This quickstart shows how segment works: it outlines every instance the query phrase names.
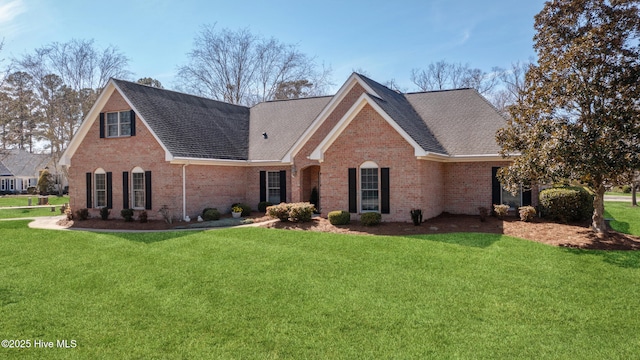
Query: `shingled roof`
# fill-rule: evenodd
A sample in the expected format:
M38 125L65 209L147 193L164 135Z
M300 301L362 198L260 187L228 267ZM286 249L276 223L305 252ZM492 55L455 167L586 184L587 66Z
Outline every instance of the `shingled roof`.
M114 83L131 102L135 110L147 123L174 157L181 157L207 159L238 160L248 160L249 145L249 108L186 94L114 79Z
M250 108L186 94L113 79L113 83L131 103L138 115L143 118L169 152L175 157L202 159L259 161L280 161L318 118L334 97L330 96L260 103ZM505 125L505 120L476 90L468 89L401 94L360 74L353 74L367 85L371 99L426 152L454 156L482 155L497 154L499 149L495 139L495 132Z
M9 150L0 150L0 176L29 177L33 177L38 175L39 171L43 170L52 160L51 155L41 154L36 154L30 153L24 150L14 149Z

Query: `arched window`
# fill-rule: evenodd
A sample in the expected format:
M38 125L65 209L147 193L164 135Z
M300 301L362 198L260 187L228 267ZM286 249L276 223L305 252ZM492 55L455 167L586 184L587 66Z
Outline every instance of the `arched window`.
M132 192L132 204L134 209L145 209L145 174L144 170L139 167L135 167L132 171L132 187L131 185Z
M379 168L377 164L368 160L360 166L360 202L361 212L380 212Z
M95 182L94 180L95 196L96 201L94 207L99 208L107 206L107 185L106 174L105 169L99 168L95 170L94 174Z

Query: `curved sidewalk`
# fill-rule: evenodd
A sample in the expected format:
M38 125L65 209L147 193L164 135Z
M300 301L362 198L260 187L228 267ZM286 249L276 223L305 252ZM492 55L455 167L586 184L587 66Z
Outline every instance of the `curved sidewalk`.
M148 232L186 231L222 229L231 228L252 227L256 227L273 222L278 221L277 219L261 222L241 225L218 227L185 228L181 229L149 230L133 230L111 229L76 228L70 228L65 226L61 226L57 224L59 220L64 219L66 215L57 215L59 216L42 217L1 219L2 221L23 220L33 220L28 224L28 228L51 230L86 231L99 232L135 232L139 233Z

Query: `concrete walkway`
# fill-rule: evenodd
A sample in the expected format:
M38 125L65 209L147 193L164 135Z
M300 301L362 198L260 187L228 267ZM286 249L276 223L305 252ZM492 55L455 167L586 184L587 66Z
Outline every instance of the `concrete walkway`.
M145 233L156 232L179 231L186 231L207 230L231 228L253 227L257 227L277 221L277 219L256 223L233 226L225 227L192 228L157 230L133 230L111 229L76 228L72 228L61 226L57 224L58 221L64 219L67 215L57 215L59 216L41 217L0 219L0 221L29 220L33 220L28 224L29 228L51 230L85 231L100 232L126 232Z
M604 195L604 201L624 202L631 202L632 198L631 196L627 196L611 195Z

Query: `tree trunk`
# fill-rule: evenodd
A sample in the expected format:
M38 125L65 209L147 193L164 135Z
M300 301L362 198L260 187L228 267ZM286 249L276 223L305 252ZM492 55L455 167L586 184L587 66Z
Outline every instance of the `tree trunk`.
M638 206L637 204L636 189L636 185L637 185L635 181L632 184L632 206Z
M606 224L604 220L604 198L605 188L602 183L595 188L594 207L594 212L592 218L592 227L593 231L603 236L607 235L607 230Z

